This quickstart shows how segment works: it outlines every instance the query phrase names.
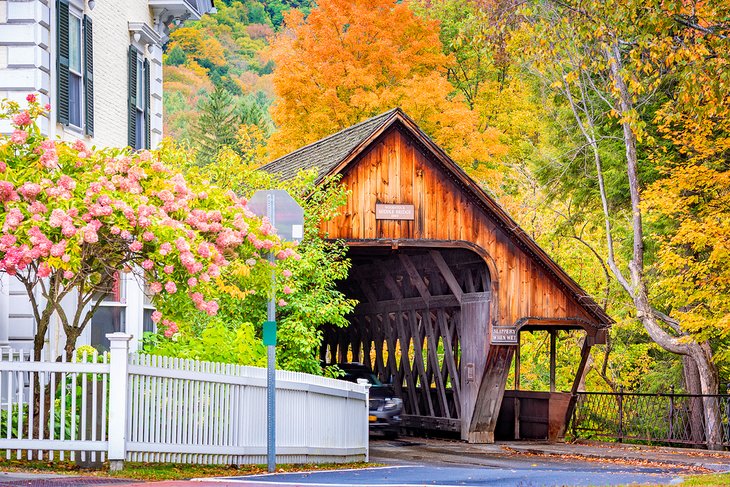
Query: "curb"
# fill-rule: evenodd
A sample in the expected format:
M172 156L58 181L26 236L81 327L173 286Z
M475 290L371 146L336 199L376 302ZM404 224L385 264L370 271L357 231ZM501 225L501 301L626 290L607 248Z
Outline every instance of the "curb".
M558 457L563 457L567 456L587 458L597 460L625 460L645 462L669 466L680 466L700 468L712 471L718 473L730 472L730 462L725 464L719 463L693 462L689 460L680 458L671 460L654 458L648 458L643 456L627 455L625 451L623 455L610 455L582 452L565 451L561 452L551 451L527 447L528 448L519 448L508 447L512 450L519 453L524 453L543 456Z

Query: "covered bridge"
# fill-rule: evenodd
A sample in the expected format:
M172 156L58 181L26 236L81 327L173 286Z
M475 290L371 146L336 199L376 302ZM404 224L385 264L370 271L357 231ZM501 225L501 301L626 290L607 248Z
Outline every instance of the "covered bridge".
M400 109L394 109L324 138L265 165L263 169L291 179L301 169L318 168L319 181L339 173L350 192L340 215L322 225L321 231L327 238L346 240L354 267L340 290L359 301L347 329L326 329L321 355L332 362L359 361L371 367L385 381L393 380L395 390L405 402L404 423L411 428L454 432L470 442L493 442L508 376L521 330L551 330L551 378L554 385L554 330L577 329L585 331L580 363L576 364L575 391L592 344L603 343L612 320L517 224L514 220ZM567 407L550 407L550 394L532 415L546 430L549 415L556 429L564 424ZM518 402L502 411L500 430L508 430L520 420Z

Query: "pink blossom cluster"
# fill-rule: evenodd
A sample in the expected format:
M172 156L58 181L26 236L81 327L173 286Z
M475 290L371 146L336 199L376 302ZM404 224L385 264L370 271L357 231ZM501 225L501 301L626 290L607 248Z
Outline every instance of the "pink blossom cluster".
M257 250L269 250L273 248L276 244L276 242L272 240L264 239L259 239L254 233L249 233L247 238L253 245Z
M13 275L18 271L26 268L31 262L51 257L66 257L65 251L67 243L64 239L57 243L53 243L42 231L38 226L32 226L26 233L29 242L17 245L18 240L16 236L6 232L0 239L0 251L5 255L0 261L0 269ZM38 267L38 272L40 277L47 277L50 273L50 268L46 262L41 262Z
M19 197L15 189L15 187L11 182L7 181L0 181L0 201L4 202L17 201Z
M23 214L19 209L15 208L11 208L6 212L6 216L5 221L3 228L3 233L9 232L14 230L19 227L21 223L25 218Z
M86 226L81 229L82 234L84 242L91 244L99 242L99 238L98 231L104 225L98 220L90 220Z
M202 232L210 232L215 233L220 232L223 228L221 221L222 217L220 211L207 211L199 209L193 209L190 213L185 222L187 224L193 228Z
M292 248L286 248L281 250L276 254L276 258L280 260L283 260L291 257L295 259L295 260L299 260L301 257Z
M19 271L24 270L27 266L33 262L33 260L29 253L29 248L27 244L21 244L23 245L9 247L4 252L4 258L0 262L0 270L6 272L10 275L14 275Z
M77 151L77 158L84 159L91 156L91 151L87 147L85 143L81 140L76 140L73 145L73 149Z
M170 320L164 319L163 321L162 319L162 324L165 328L164 332L164 336L168 338L172 338L172 336L176 334L179 330L177 325L176 322Z
M209 315L213 316L218 312L219 306L217 302L213 300L205 301L202 293L198 292L190 292L190 297L193 302L198 309L205 312Z
M12 120L13 124L19 127L27 126L32 123L32 117L28 111L24 111L13 115Z
M46 205L39 201L33 201L29 207L29 211L33 216L34 220L40 221L43 214L47 213L48 209Z
M46 140L40 144L40 151L41 155L40 160L41 164L46 168L50 169L54 169L58 167L58 155L55 142L51 140Z
M275 233L275 229L274 228L269 221L268 218L264 217L261 225L259 229L260 233L265 236L270 235Z
M34 201L38 195L42 191L42 187L38 183L26 182L16 191L20 194L28 201Z
M16 129L12 134L10 138L11 142L18 145L23 145L26 141L29 135L27 131L19 129Z
M49 179L44 178L41 183L45 188L45 193L48 198L53 198L63 200L71 200L73 197L73 191L76 187L76 182L68 176L64 175L59 178L58 183L55 183Z

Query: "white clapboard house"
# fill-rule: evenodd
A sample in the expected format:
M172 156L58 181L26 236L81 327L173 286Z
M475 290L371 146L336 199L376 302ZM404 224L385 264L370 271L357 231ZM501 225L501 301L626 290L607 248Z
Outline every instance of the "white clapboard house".
M50 137L73 141L79 139L96 146L129 146L137 149L154 148L162 139L163 91L162 47L171 26L187 19L196 19L213 10L213 0L0 0L0 97L24 103L27 93L39 93L42 104L51 104L50 118L40 120L42 130ZM90 344L104 350L107 346L105 333L123 331L134 335L133 348L144 330L152 330L151 309L139 284L128 274L120 273L118 283L79 340L78 345ZM18 281L0 273L0 346L31 350L35 324L25 291ZM61 326L56 322L50 327L46 347L48 358L59 356L65 341ZM0 121L0 134L11 131L8 121Z

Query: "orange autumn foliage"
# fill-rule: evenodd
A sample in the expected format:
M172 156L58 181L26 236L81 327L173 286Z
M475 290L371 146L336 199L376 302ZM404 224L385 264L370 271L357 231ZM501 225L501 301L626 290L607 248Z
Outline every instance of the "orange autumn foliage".
M276 66L274 84L277 100L272 109L272 116L279 129L268 144L274 157L282 155L320 138L395 107L400 107L458 162L480 179L490 179L488 163L507 152L496 129L479 130L478 114L468 108L461 97L456 95L446 76L446 68L453 60L442 53L438 23L416 17L406 2L397 3L393 0L322 0L306 19L300 11L291 11L285 16L286 29L274 39L271 53Z

